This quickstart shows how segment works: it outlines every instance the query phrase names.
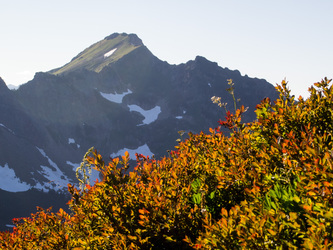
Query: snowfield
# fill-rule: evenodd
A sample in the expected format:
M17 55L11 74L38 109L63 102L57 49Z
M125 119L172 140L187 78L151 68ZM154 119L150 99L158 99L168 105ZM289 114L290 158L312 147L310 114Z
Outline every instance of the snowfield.
M76 172L76 170L79 166L80 168L80 163L73 163L70 161L66 161L66 164L72 166L74 172Z
M142 125L146 125L151 123L157 120L158 116L161 112L161 110L160 106L157 106L152 109L148 110L144 110L140 107L137 105L128 105L129 108L131 112L138 112L146 118L143 120L143 124L140 124L137 126Z
M114 94L110 93L111 94L105 93L100 92L100 93L102 96L103 97L109 101L120 104L122 103L123 97L127 95L132 93L132 91L128 89L127 92L125 92L121 94L116 94L118 93Z
M1 165L0 168L0 189L10 192L21 192L29 190L31 187L30 185L24 182L20 182L22 181L15 175L15 171L13 169L9 168L8 164L6 164L2 167Z
M128 105L128 109L129 108L131 112L139 112L144 118L143 123L136 126L146 125L151 123L157 120L158 116L161 112L161 107L156 105L153 109L147 110L142 109L140 106L136 105L132 104L134 105ZM127 95L132 93L132 91L128 89L127 92L126 92L119 94L106 93L100 92L101 96L109 101L120 104L123 102L123 98Z
M116 47L115 49L113 49L110 51L104 54L104 58L110 57L117 49Z
M35 186L35 188L44 190L45 189L52 189L56 191L60 191L67 188L67 184L72 182L72 180L68 179L68 177L64 175L64 173L58 168L57 164L50 159L46 154L44 150L37 147L36 147L39 151L48 161L51 167L41 165L42 170L38 172L43 175L45 178L49 180L49 182L41 184L41 186Z
M141 154L145 156L150 155L148 156L152 156L153 154L149 148L147 144L145 144L135 149L130 149L126 148L122 149L117 152L110 155L113 159L114 158L118 156L123 156L126 151L128 151L130 159L135 160L136 160L136 156L135 155L136 153Z
M13 134L15 134L11 129L7 128L4 124L0 123L0 127L2 127L6 129L8 131Z
M80 149L80 145L78 143L77 145L75 141L76 140L72 138L68 138L68 144L72 144L76 144L76 145L78 149L79 147Z

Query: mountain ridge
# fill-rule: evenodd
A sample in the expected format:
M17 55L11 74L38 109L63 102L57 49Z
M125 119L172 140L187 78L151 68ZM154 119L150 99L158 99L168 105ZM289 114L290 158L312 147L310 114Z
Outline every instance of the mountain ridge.
M208 132L208 128L218 126L217 121L226 114L210 101L212 96L220 96L224 102L229 103L227 108L233 110L233 99L227 91L227 80L232 78L235 83L235 97L241 99L240 104L250 108L244 115L244 121L255 120L254 108L264 97L277 98L275 88L265 80L242 76L239 71L223 68L201 56L180 65L171 65L153 55L135 34L114 33L84 50L72 59L68 64L48 72L40 72L31 80L14 91L9 89L0 78L0 92L5 98L0 98L0 176L11 176L13 184L25 184L27 194L33 189L34 197L39 193L65 193L68 182L77 183L75 172L87 150L93 146L105 157L116 157L126 150L131 151L131 169L135 166L135 152L163 157L176 145L180 130L196 133L203 131ZM18 216L23 216L26 212L23 203L17 210ZM5 192L12 192L4 187L0 187ZM93 174L92 182L98 177Z
M49 71L51 73L56 75L61 74L65 74L71 71L79 69L86 69L94 71L99 72L106 66L111 63L116 61L125 55L132 52L134 50L139 47L144 46L141 40L134 34L128 34L124 33L120 34L118 33L114 33L111 35L106 37L102 40L90 46L86 49L81 52L76 56L67 64L57 69Z

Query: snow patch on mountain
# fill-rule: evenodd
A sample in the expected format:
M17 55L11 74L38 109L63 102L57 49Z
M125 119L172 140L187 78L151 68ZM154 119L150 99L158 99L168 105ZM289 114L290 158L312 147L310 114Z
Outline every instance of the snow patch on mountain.
M91 169L91 175L89 176L90 182L90 184L93 184L96 180L97 178L100 181L101 180L99 176L99 171L95 170L96 169ZM81 166L79 165L82 163L73 163L69 161L66 161L66 164L71 166L73 167L73 171L76 172L77 168Z
M68 138L68 144L72 144L76 144L76 145L78 149L79 147L80 149L80 145L78 143L77 145L75 141L76 140L72 138Z
M127 92L125 92L121 94L119 94L115 93L117 94L108 93L110 94L101 92L100 93L102 96L103 97L108 100L112 102L118 103L121 104L124 96L125 96L132 93L132 91L128 89Z
M40 153L41 153L43 157L47 158L48 161L50 165L56 169L59 167L57 166L56 163L53 162L46 154L44 150L37 147L36 147Z
M129 108L131 112L138 112L146 118L143 120L143 124L138 124L141 125L146 125L151 123L157 120L158 116L161 112L161 110L160 106L157 106L152 109L148 110L145 110L140 107L137 105L128 105Z
M45 178L49 180L49 182L43 184L42 186L48 189L52 189L56 191L60 191L66 188L67 188L67 184L70 183L66 176L64 176L62 172L57 169L56 171L53 170L46 166L41 165L42 171L37 171L45 177Z
M15 134L11 129L7 128L4 124L0 123L0 127L2 127L6 129L8 131L13 134Z
M110 155L113 158L124 155L125 152L128 151L130 159L135 160L136 160L136 156L135 155L136 153L141 154L145 156L150 155L148 156L152 156L153 154L147 144L145 144L135 149L130 149L126 148L122 149L117 152Z
M74 173L79 166L80 168L80 163L73 163L70 161L66 161L66 164L72 166L73 168Z
M15 171L9 167L7 163L3 166L4 167L0 166L0 189L10 192L21 192L29 190L31 187L30 185L26 183L21 181L15 174Z
M46 185L43 185L40 183L35 179L33 179L36 183L33 187L33 188L44 192L44 193L48 193L50 188L45 186Z
M104 58L110 57L117 49L116 47L115 49L113 49L108 52L104 54Z
M52 168L48 167L50 166L45 166L41 165L42 171L37 171L45 177L45 178L49 180L49 182L41 184L43 190L45 188L48 189L52 189L56 191L62 191L62 190L67 188L67 184L71 182L71 180L66 176L64 174L58 167L56 163L51 160L46 154L44 150L37 147L36 147L43 156L47 159L49 163ZM41 187L34 186L36 188L41 189Z

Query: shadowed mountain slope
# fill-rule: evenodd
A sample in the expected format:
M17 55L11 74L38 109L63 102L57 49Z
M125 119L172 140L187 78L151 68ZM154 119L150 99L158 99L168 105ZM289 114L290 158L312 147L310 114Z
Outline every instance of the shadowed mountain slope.
M227 79L232 79L235 83L235 97L241 99L240 104L250 108L244 115L244 121L255 120L254 107L265 97L276 98L277 94L274 87L264 80L242 76L239 72L223 68L201 56L181 65L170 65L154 56L135 34L115 33L89 47L64 66L46 73L37 73L34 79L11 92L0 78L0 174L12 180L12 186L0 186L4 192L27 192L32 190L47 192L51 191L61 192L65 190L68 182L76 182L75 171L87 150L93 146L105 157L115 157L127 150L131 153L131 158L135 159L135 152L161 157L167 154L167 149L172 149L179 137L178 131L182 130L195 132L208 131L208 127L216 127L218 120L224 117L224 111L211 102L211 96L220 96L233 112L233 99L227 91ZM98 176L94 175L91 179L95 180Z

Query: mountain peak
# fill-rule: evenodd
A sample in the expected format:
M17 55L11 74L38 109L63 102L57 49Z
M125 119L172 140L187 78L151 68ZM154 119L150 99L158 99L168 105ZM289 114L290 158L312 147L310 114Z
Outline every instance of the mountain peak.
M57 75L66 73L77 70L81 70L83 69L92 71L99 72L105 67L111 63L115 62L139 47L144 46L141 39L137 35L133 34L121 33L113 33L102 40L94 44L83 51L71 60L71 62L57 69L50 71L50 73Z
M120 36L127 37L129 38L129 42L135 46L142 46L143 44L142 40L135 34L119 33L114 33L104 38L106 40L112 40Z

